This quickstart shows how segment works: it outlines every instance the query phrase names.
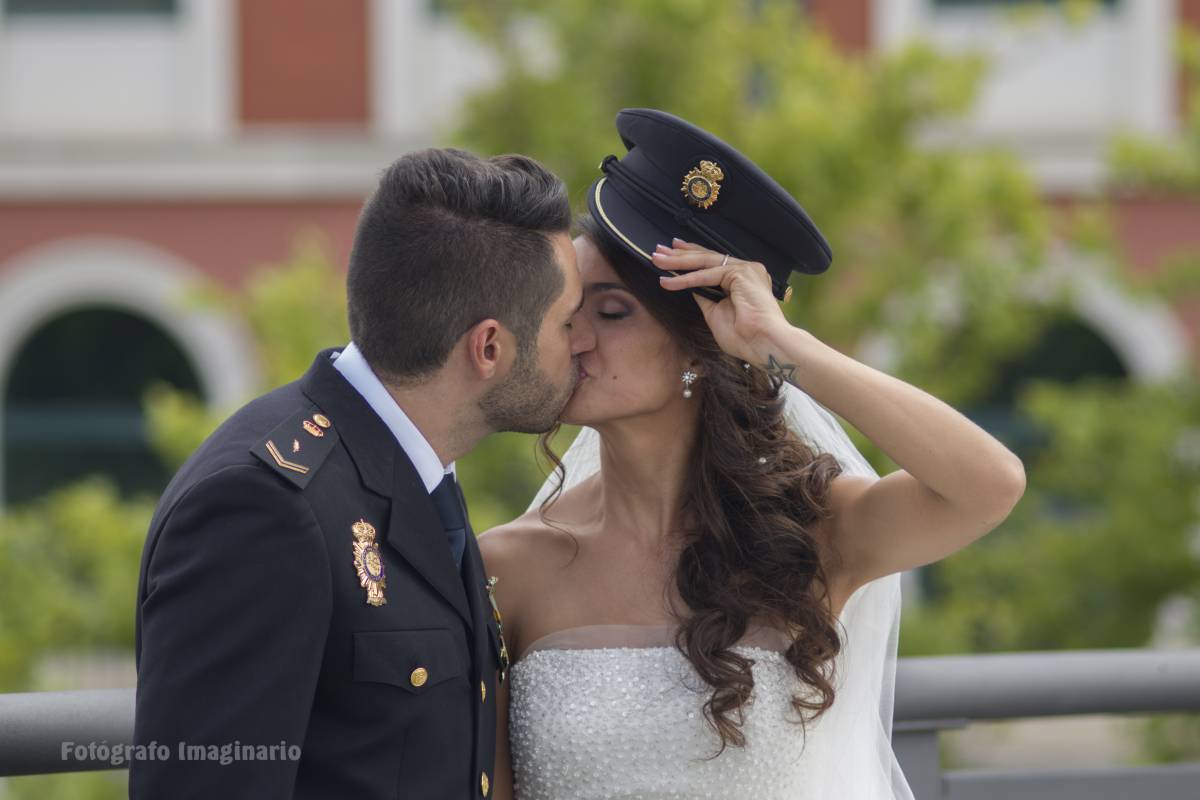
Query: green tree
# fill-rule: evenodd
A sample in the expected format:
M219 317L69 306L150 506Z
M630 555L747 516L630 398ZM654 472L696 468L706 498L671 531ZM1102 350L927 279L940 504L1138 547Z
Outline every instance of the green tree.
M921 148L916 143L925 125L955 119L969 108L983 64L977 57L948 57L924 46L858 60L841 56L827 39L808 27L797 2L730 3L713 0L611 3L589 0L551 6L532 2L478 3L458 3L467 21L500 53L501 73L496 85L470 100L458 136L462 144L486 152L518 151L534 154L566 178L579 205L603 155L624 152L612 123L619 108L643 105L666 109L715 132L752 155L813 214L834 246L835 266L826 276L798 279L788 314L835 345L851 345L871 326L906 340L906 371L929 380L950 399L965 398L987 370L978 356L1005 353L1036 335L1037 308L1013 315L1015 293L1040 262L1049 222L1031 180L1009 154ZM978 327L972 347L957 349L926 301L932 285L958 283L965 311L990 323ZM532 58L531 37L557 56ZM532 28L539 36L517 35Z
M1200 202L1200 30L1182 26L1176 36L1176 54L1182 69L1185 90L1184 113L1179 134L1166 142L1132 135L1114 137L1110 151L1113 190L1122 193L1163 193ZM1146 749L1152 759L1160 761L1194 760L1200 756L1200 715L1162 715L1149 721L1145 731ZM1191 297L1200 289L1200 248L1192 247L1170 254L1157 267L1147 289L1163 296L1180 298ZM1200 609L1200 589L1194 580L1180 595L1190 598L1193 609ZM1193 546L1190 560L1193 565L1200 557ZM1188 484L1187 498L1194 497L1194 484ZM1193 444L1195 435L1190 435L1183 441ZM1193 637L1200 640L1200 630Z
M1057 241L1087 253L1104 279L1138 298L1176 298L1199 285L1200 261L1185 256L1153 278L1131 279L1116 253L1103 204L1057 214L1040 199L1036 185L1012 155L991 148L922 145L929 129L944 129L970 109L987 64L973 55L945 55L921 43L893 52L844 56L805 18L801 4L788 0L730 3L719 0L581 0L560 4L460 0L452 5L499 57L498 79L469 102L458 133L459 142L486 153L520 151L539 157L566 178L579 205L603 155L623 152L612 123L621 107L647 106L666 109L713 131L754 158L805 206L832 242L836 260L826 276L794 277L795 299L784 309L792 321L845 352L853 352L867 334L884 334L899 346L893 373L968 412L996 391L1003 365L1022 362L1063 317L1073 317L1069 285L1034 304L1021 296ZM1194 460L1179 447L1200 421L1193 373L1167 384L1147 386L1116 380L1022 381L1014 406L1032 434L1005 442L1025 460L1029 488L1014 514L984 540L927 569L928 602L904 618L900 650L908 655L1015 649L1144 646L1163 600L1180 595L1200 598L1200 572L1193 546L1197 476ZM1192 132L1180 150L1148 160L1172 177L1196 161L1200 102L1192 104ZM850 435L882 474L897 466L852 428ZM1075 1L1064 11L1075 24L1087 24L1097 4Z
M793 0L628 0L619 4L588 0L556 4L446 0L500 57L496 83L469 100L456 140L482 152L520 151L539 157L565 177L579 203L601 157L623 151L611 124L618 108L643 105L669 109L721 135L752 156L803 203L833 242L836 262L827 275L794 279L796 297L784 308L792 320L845 352L854 352L866 334L883 333L899 345L894 374L966 410L994 391L1000 365L1021 359L1069 308L1069 292L1030 305L1021 292L1043 263L1055 225L1071 232L1073 245L1090 249L1110 281L1152 298L1196 289L1200 268L1186 257L1162 279L1133 283L1124 277L1100 206L1057 220L1018 161L1004 151L922 146L924 131L954 120L970 109L985 63L972 56L946 56L922 44L887 54L846 57L808 23ZM1030 484L1022 503L1000 529L929 570L928 604L904 618L903 654L1145 645L1158 605L1173 594L1200 598L1195 554L1188 548L1195 522L1196 456L1187 432L1200 429L1194 374L1169 384L1146 386L1114 381L1026 382L1016 406L1039 434L1029 442L1008 442L1024 457ZM10 509L0 524L0 689L34 689L35 666L48 654L85 647L130 649L137 569L152 499L122 499L104 482L87 482L23 509ZM317 349L346 341L342 278L318 239L303 240L286 263L258 269L236 295L209 288L196 301L227 304L252 330L265 390L301 375ZM491 437L459 464L477 531L521 514L544 474L533 458L532 437L509 434ZM146 399L152 438L168 463L178 465L231 409L206 410L196 399L159 388ZM105 797L111 776L18 779L9 783L18 796ZM852 428L848 431L881 474L897 467ZM1197 750L1169 731L1156 751L1178 759Z
M1183 70L1186 92L1183 126L1179 136L1170 142L1150 141L1141 136L1126 134L1114 138L1110 153L1114 182L1117 187L1140 191L1148 188L1180 191L1195 196L1200 194L1200 31L1184 27L1178 31L1176 39L1176 53Z
M0 692L78 688L47 683L42 667L62 655L106 651L133 654L136 591L141 552L156 497L122 498L111 482L99 475L22 507L8 509L0 519ZM236 292L208 284L193 291L191 302L222 307L246 322L261 370L261 392L301 376L319 349L348 342L342 270L330 260L320 235L313 231L300 239L285 262L257 267ZM534 436L506 434L492 437L457 464L469 497L472 523L479 531L521 514L545 475L534 459ZM163 385L152 388L145 400L149 433L157 451L168 465L176 469L234 408L211 409L194 396ZM72 796L81 800L115 800L128 794L123 771L10 778L3 790L14 799Z
M132 648L135 590L141 550L156 497L122 498L111 484L100 476L51 494L28 506L8 509L0 521L0 690L14 691L31 688L37 661L55 650L99 647ZM236 292L208 284L192 292L191 302L220 306L243 320L249 329L262 376L261 393L298 377L306 371L318 349L348 342L342 271L330 261L320 237L311 233L298 241L287 261L256 268ZM472 523L479 531L522 513L545 474L534 460L534 436L507 434L491 437L459 464L470 498ZM208 409L197 397L161 384L148 392L145 402L150 440L168 465L176 469L235 408Z

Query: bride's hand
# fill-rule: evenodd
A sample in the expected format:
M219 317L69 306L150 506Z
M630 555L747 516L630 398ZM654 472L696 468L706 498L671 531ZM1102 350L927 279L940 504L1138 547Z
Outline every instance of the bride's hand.
M767 361L766 353L772 334L790 326L771 290L770 275L761 263L742 261L694 244L674 239L672 248L660 244L653 256L653 262L659 269L685 273L674 277L661 278L663 288L678 291L700 286L719 286L727 296L718 302L693 293L716 340L723 350L744 360L758 363Z

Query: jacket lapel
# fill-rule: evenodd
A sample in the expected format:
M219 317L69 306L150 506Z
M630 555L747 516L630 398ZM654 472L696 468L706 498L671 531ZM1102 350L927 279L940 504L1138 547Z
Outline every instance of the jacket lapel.
M471 626L472 616L464 587L449 549L440 517L411 461L382 420L362 397L334 367L330 358L337 348L320 351L301 382L301 389L325 415L331 419L365 487L392 502L386 540Z

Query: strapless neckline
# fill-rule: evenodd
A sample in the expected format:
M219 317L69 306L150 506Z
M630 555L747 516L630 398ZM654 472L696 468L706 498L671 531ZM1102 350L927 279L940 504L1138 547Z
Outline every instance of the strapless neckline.
M671 623L651 624L588 624L571 626L547 633L534 640L511 665L510 670L521 664L533 653L548 650L660 650L664 649L677 650L674 639L678 625ZM753 626L736 646L782 655L789 643L783 631L757 626Z

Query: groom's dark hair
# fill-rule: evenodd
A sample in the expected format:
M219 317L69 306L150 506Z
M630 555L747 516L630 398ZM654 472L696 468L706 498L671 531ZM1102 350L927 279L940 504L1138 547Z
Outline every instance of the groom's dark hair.
M520 358L533 355L544 314L566 286L549 235L570 230L571 210L565 183L535 160L521 155L503 155L486 159L455 148L431 148L405 154L388 167L360 215L350 258L347 281L349 327L352 338L374 371L383 379L399 384L415 382L440 368L463 333L482 319L496 318L515 334Z

